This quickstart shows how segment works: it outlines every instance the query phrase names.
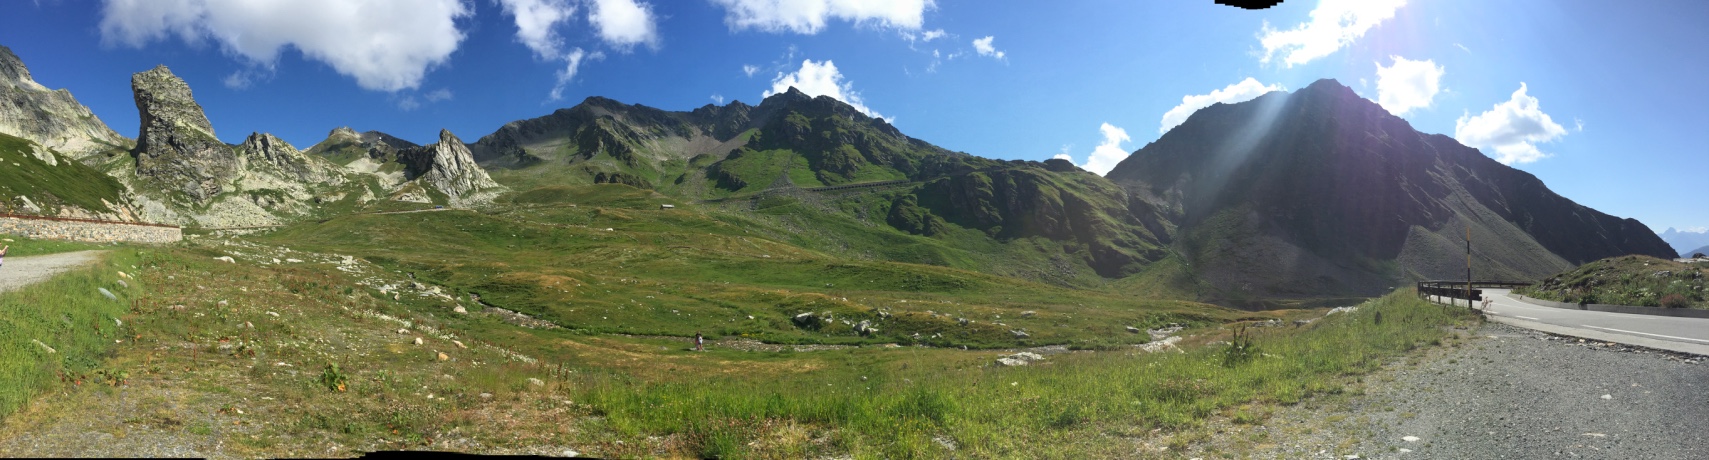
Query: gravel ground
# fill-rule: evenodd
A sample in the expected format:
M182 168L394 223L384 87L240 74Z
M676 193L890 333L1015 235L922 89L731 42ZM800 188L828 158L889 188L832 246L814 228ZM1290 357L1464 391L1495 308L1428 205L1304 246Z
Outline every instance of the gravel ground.
M1490 322L1480 331L1485 337L1416 366L1397 371L1394 384L1372 389L1362 412L1374 412L1372 433L1359 444L1360 451L1377 453L1370 458L1546 458L1709 459L1709 379L1709 364L1699 357L1565 338ZM1398 453L1400 448L1412 449L1411 455ZM1420 438L1412 443L1404 440L1407 435Z
M1487 323L1451 346L1416 355L1365 378L1347 394L1322 398L1280 410L1258 425L1239 425L1221 421L1210 424L1211 440L1188 450L1186 457L1233 458L1557 459L1562 458L1653 459L1709 459L1709 358L1562 337L1496 323Z
M96 250L23 257L7 257L0 269L0 293L52 278L59 273L91 263L104 251Z

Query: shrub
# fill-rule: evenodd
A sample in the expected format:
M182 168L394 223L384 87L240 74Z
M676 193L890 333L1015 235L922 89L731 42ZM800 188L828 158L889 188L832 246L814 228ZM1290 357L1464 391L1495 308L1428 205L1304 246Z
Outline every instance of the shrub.
M1661 297L1660 302L1660 306L1664 308L1687 308L1690 304L1689 300L1679 294L1668 294Z
M1240 326L1235 329L1229 345L1224 351L1223 366L1231 368L1250 361L1260 353L1249 332L1246 327Z
M336 363L328 363L319 379L320 383L328 388L329 391L335 391L342 392L347 390L347 376L344 374Z

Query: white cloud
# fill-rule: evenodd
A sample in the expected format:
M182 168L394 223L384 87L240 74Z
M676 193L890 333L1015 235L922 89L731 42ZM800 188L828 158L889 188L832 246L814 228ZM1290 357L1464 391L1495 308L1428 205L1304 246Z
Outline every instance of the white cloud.
M324 62L343 75L354 77L360 87L373 90L394 91L418 87L428 70L445 62L466 36L456 27L456 20L473 15L469 5L460 0L422 0L418 1L368 0L222 1L208 0L107 0L102 7L100 29L104 43L142 47L153 41L177 37L191 44L212 38L228 54L241 58L246 64L271 70L285 46L295 47L306 59ZM242 77L228 83L243 83Z
M711 0L726 9L725 23L733 30L752 28L770 32L791 32L810 35L822 30L828 19L846 20L857 24L876 24L885 27L908 30L916 30L922 28L924 11L935 7L935 0Z
M720 94L714 94L709 97L718 105L724 105L725 97Z
M273 75L271 69L262 68L257 66L248 66L247 68L235 71L223 80L223 84L229 88L234 89L246 89L258 80L270 80Z
M1575 117L1574 119L1575 127L1575 131L1582 132L1584 128L1584 123L1582 119Z
M563 45L562 38L554 31L557 24L570 20L576 11L575 7L562 0L499 0L505 12L512 16L517 27L517 39L533 51L538 58L544 60L555 60L561 57L560 49Z
M1394 17L1396 10L1405 4L1406 0L1320 0L1316 8L1309 13L1311 20L1288 30L1278 30L1271 28L1267 21L1263 24L1259 39L1265 50L1260 62L1268 64L1277 53L1283 54L1283 61L1287 67L1306 63L1333 53L1348 45L1382 22Z
M1162 118L1159 133L1165 133L1184 122L1197 110L1219 103L1236 103L1250 100L1269 92L1285 89L1279 84L1264 85L1253 78L1249 77L1239 82L1221 89L1215 90L1208 94L1183 96L1181 104L1167 111Z
M1471 54L1471 50L1462 44L1460 43L1454 43L1453 45L1457 47L1465 52L1469 54Z
M1392 63L1391 67L1383 67L1380 62L1376 63L1378 103L1394 115L1402 116L1416 108L1426 108L1430 106L1434 97L1440 90L1439 82L1445 70L1442 66L1437 65L1431 60L1415 61L1391 55Z
M929 42L936 39L944 37L947 35L945 31L941 29L923 31L919 39L924 42Z
M578 73L580 65L586 60L599 60L604 58L604 53L597 51L591 53L585 52L582 48L576 47L564 55L563 59L566 63L565 68L558 72L556 84L549 94L548 101L556 101L561 99L563 89L571 82Z
M747 76L752 77L760 70L759 67L752 65L743 65L742 70Z
M1005 52L995 49L992 43L994 40L994 36L987 36L982 38L973 40L972 43L977 53L981 56L988 56L1000 60L1005 59Z
M429 92L423 95L423 98L428 102L438 102L450 100L453 98L453 94L448 88L443 88Z
M598 31L600 37L608 44L619 49L627 49L638 44L644 44L657 48L659 40L655 19L651 5L633 0L593 0L589 20Z
M805 59L798 71L785 74L780 72L772 83L772 88L762 93L762 98L786 92L788 88L793 87L810 96L828 96L848 104L864 114L876 118L883 118L888 122L893 122L893 118L887 118L865 106L858 93L852 90L852 82L846 82L833 62L829 60L819 63Z
M1132 140L1124 129L1107 123L1102 123L1099 129L1104 140L1089 154L1085 163L1075 163L1081 168L1101 176L1106 174L1130 154L1121 144ZM1052 157L1073 162L1072 156L1066 152L1072 147L1065 144L1063 148L1064 152Z
M1553 121L1549 115L1541 111L1538 99L1527 95L1527 85L1522 82L1520 88L1512 94L1510 100L1496 104L1492 109L1475 116L1463 115L1456 122L1454 137L1463 144L1478 148L1488 155L1493 151L1492 157L1503 164L1528 163L1547 157L1547 154L1538 150L1535 144L1550 142L1567 134L1566 129Z

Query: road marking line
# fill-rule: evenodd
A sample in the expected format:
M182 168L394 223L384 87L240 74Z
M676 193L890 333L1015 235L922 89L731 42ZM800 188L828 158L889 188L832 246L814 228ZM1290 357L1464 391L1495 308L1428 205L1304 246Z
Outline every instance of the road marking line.
M1513 317L1523 319L1536 321L1540 320L1538 318L1522 316L1514 315L1512 315Z
M1678 340L1684 340L1709 344L1709 340L1680 337L1648 333L1601 327L1586 325L1580 325L1583 327L1603 330L1623 333L1644 335L1664 338Z

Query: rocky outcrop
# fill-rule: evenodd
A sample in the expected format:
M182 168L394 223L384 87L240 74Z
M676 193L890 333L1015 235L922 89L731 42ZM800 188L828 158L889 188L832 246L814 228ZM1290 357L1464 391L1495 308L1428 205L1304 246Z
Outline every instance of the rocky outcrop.
M133 75L132 84L135 100L141 119L141 126L135 151L137 175L141 178L182 193L196 203L205 203L226 189L227 184L240 173L240 163L232 148L218 139L209 121L193 97L188 84L162 65Z
M340 185L343 181L343 177L330 170L330 164L318 162L284 141L270 134L264 133L252 133L238 148L238 152L245 161L247 171L252 173L269 174L300 185Z
M128 145L130 141L110 129L87 108L81 104L66 89L50 90L34 81L32 75L22 61L8 47L0 46L0 132L31 140L43 146L80 159L87 158Z
M407 149L398 153L398 161L405 166L405 178L424 187L436 190L447 195L450 204L457 205L490 200L492 196L503 189L475 161L467 146L448 130L441 130L439 142L430 145Z

